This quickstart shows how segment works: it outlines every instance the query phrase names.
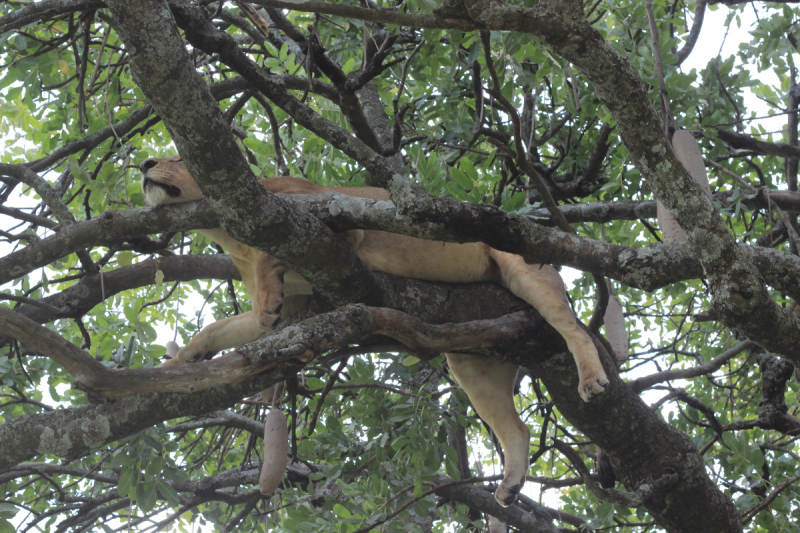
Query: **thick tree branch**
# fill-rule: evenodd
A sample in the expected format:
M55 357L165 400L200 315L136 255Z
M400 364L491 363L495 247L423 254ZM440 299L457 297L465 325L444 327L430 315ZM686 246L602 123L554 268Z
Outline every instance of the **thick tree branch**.
M258 438L262 438L264 433L264 424L256 420L239 414L229 410L223 410L208 414L210 418L204 418L200 420L176 424L168 427L166 430L172 433L183 432L210 427L221 426L241 429L249 432ZM256 474L256 483L258 477Z
M105 3L101 1L91 0L46 0L44 1L32 3L5 16L0 18L0 33L4 33L41 20L45 20L61 14L84 10L97 9L106 7Z
M704 527L705 520L720 523L719 510L727 505L705 473L703 462L687 437L667 424L615 377L603 397L589 405L581 401L576 388L577 372L560 336L541 320L529 342L513 345L508 353L517 362L532 368L545 383L559 408L575 425L606 450L629 486L639 486L647 478L659 478L666 468L673 468L680 477L680 490L667 489L663 497L675 503L682 512L674 516L669 510L662 512L662 494L650 497L644 504L677 531L697 531L680 527L687 513L694 527ZM0 447L6 451L0 458L0 470L44 453L73 458L162 421L181 416L197 416L227 408L242 397L251 395L297 371L301 365L292 360L250 381L209 389L200 393L166 393L139 395L115 402L25 417L0 426ZM424 321L443 320L459 322L502 315L514 310L515 303L501 289L491 285L454 286L391 278L385 282L393 284L391 292L396 297L391 306L412 312ZM619 432L620 419L635 424L640 432ZM490 292L480 299L481 304L476 306L476 289ZM430 287L425 297L415 287ZM607 367L607 373L614 376L612 367ZM613 410L615 417L607 416Z
M186 281L201 279L240 279L240 275L228 255L190 255L188 256L173 256L156 259L152 259L103 273L102 277L98 274L84 275L79 282L60 292L38 300L49 307L39 307L31 305L23 305L15 309L16 312L40 324L63 318L79 318L103 301L103 296L107 299L123 291L154 284L155 272L159 270L164 274L163 282ZM0 337L0 344L4 341Z
M313 0L300 2L295 2L280 0L257 0L250 3L264 6L268 8L287 9L295 11L319 13L354 18L374 22L421 28L460 29L466 31L477 29L476 24L462 17L453 17L425 14L411 14L399 12L393 9L372 9Z
M496 319L459 324L430 325L399 311L354 305L319 315L270 334L262 339L215 359L197 364L132 370L126 369L112 370L102 365L88 354L50 330L9 309L0 307L0 333L14 338L53 359L72 375L77 387L97 397L122 398L136 394L160 392L189 392L237 382L267 370L291 358L298 357L305 362L324 352L359 343L369 335L385 335L404 343L416 352L434 357L442 352L489 353L511 346L527 337L541 320L534 311L520 312Z
M762 141L751 136L727 130L721 128L717 128L717 133L720 139L724 141L734 149L750 150L763 155L771 155L788 158L791 157L800 157L800 148L784 143L777 143Z
M178 231L220 225L207 200L198 203L184 204L171 208L148 208L143 210L121 211L106 211L100 216L91 220L78 223L62 230L55 235L32 243L21 250L0 258L0 285L6 283L53 261L88 246L109 246L120 244L133 237L169 231Z
M0 333L17 339L36 350L49 356L68 372L72 375L76 382L83 382L89 380L94 376L111 372L87 353L77 347L56 333L43 327L5 307L0 307Z
M376 229L434 240L461 242L483 241L499 249L522 255L528 262L566 265L585 271L596 272L631 286L650 291L678 281L703 278L703 271L696 255L687 244L662 244L654 247L642 248L618 246L564 233L489 207L455 203L457 219L463 222L453 231L437 223L415 223L399 215L391 202L367 200L341 195L322 195L318 196L286 195L285 201L295 207L308 211L338 231L353 229ZM0 259L0 285L89 245L108 246L121 243L130 238L155 232L178 231L220 225L206 200L200 202L127 211L110 211L97 218L82 222ZM753 261L768 284L800 299L800 257L774 249L741 245L742 252ZM444 211L434 220L445 221L449 212Z
M492 494L481 487L467 482L461 483L456 483L451 479L442 475L438 475L434 485L441 487L434 492L436 494L466 505L498 518L502 521L517 528L520 532L539 533L555 533L559 530L552 524L552 516L542 507L538 505L534 512L528 513L516 505L502 507L494 498Z
M194 393L165 393L143 394L109 403L105 403L20 418L0 425L0 448L6 451L0 455L0 471L38 455L51 453L61 457L76 458L109 443L163 421L178 417L203 415L228 408L244 397L251 396L275 383L295 374L303 365L293 359L251 380ZM455 285L430 283L385 276L384 283L389 287L392 298L389 303L393 308L414 314L421 320L433 323L437 321L466 322L473 320L495 318L523 309L526 305L495 285L488 284ZM565 350L563 339L541 320L528 350L544 354L552 350Z

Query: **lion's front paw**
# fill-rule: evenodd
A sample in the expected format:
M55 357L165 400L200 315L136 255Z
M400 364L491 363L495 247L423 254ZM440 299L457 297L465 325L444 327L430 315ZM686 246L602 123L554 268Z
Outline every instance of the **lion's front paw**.
M190 342L188 345L181 349L173 360L176 364L191 363L197 363L210 358L213 356L213 352L209 351L204 345L194 345Z
M520 483L509 486L503 480L495 491L495 497L498 503L504 507L509 506L515 502L522 487L522 483Z
M593 399L601 394L605 391L605 386L610 382L606 376L605 373L602 369L597 372L590 373L582 378L578 389L581 397L585 402L589 402Z

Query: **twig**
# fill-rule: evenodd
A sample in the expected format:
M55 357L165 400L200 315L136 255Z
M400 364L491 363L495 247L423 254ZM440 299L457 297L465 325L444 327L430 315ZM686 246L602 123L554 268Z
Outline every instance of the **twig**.
M483 44L485 60L495 89L491 93L505 109L512 121L514 132L514 139L516 150L516 159L519 166L530 176L539 192L544 203L559 228L568 233L574 234L575 232L555 203L541 175L527 159L522 139L520 117L515 107L502 93L500 82L491 57L490 34L487 30L480 33Z
M475 477L434 486L435 487L425 492L418 497L411 499L394 512L373 524L357 530L352 533L366 533L394 518L416 502L444 488L460 485L467 484L477 483L489 480L496 480L499 476L491 476L489 477ZM403 493L413 488L413 484L402 489L385 503L389 503ZM434 483L428 482L423 482L427 485L431 485Z
M762 510L769 506L781 492L799 480L800 480L800 476L797 476L784 482L779 485L762 501L748 512L743 515L742 520L743 524L746 525Z
M176 281L168 292L163 298L150 302L143 304L138 313L140 313L147 307L161 304L165 301L170 298L179 285L181 281Z
M20 303L24 303L36 306L47 310L52 313L57 314L61 312L61 309L46 303L42 302L38 300L9 294L5 293L0 293L0 300L7 300L14 301Z
M665 84L663 66L660 51L660 47L658 29L653 12L651 0L645 0L645 4L648 15L650 29L657 77L659 82L661 102L662 105L663 125L665 137L669 139L670 108L669 105L669 99Z
M310 437L313 433L325 399L336 381L339 375L346 365L349 360L349 357L345 357L339 364L335 371L331 373L329 378L318 399L317 404L308 427L306 436Z
M273 145L275 150L277 163L276 170L280 170L283 175L289 175L289 171L283 156L280 134L280 125L278 122L273 109L268 100L260 93L255 93L254 97L262 106L267 114L272 132L273 140Z
M393 126L393 155L397 153L401 147L402 137L402 119L405 112L409 106L404 106L401 112L399 109L399 99L404 90L408 67L411 61L419 51L426 43L426 39L422 39L420 43L415 48L404 62L401 71L401 77L398 89L392 101L393 108L395 119Z
M762 188L765 192L768 207L776 211L786 227L788 235L796 250L800 250L800 238L794 226L789 219L789 218L777 204L770 198L770 194L768 189ZM735 180L752 193L758 193L759 191L745 180L736 174L720 164L710 159L704 158L705 164L709 165L722 172Z
M594 496L600 500L627 507L638 507L655 492L662 490L678 481L678 473L671 471L666 471L660 478L645 480L633 493L614 489L603 489L592 477L588 469L576 451L564 442L554 439L554 447L566 457L571 465L575 468L583 479L586 487Z
M745 341L721 354L712 360L697 366L691 368L675 370L667 370L639 378L629 383L629 387L637 393L649 388L658 383L676 379L686 379L708 374L716 371L725 363L743 351L756 346L752 341Z
M273 34L266 21L250 3L236 0L237 6L241 9L259 30L268 38Z

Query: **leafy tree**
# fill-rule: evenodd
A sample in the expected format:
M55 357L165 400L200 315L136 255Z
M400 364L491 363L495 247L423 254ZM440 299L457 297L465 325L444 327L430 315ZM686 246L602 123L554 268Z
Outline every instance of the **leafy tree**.
M495 519L514 531L800 532L798 432L793 363L800 361L798 214L797 9L786 4L706 1L546 0L508 3L470 0L329 3L316 1L46 0L0 4L1 117L0 210L5 255L0 258L0 420L0 531L185 531L192 527L230 531L498 531ZM562 339L534 312L494 284L450 285L369 273L333 233L353 228L379 229L442 241L481 241L534 262L567 265L583 272L569 292L576 312L602 342L610 385L597 401L583 404L576 391L577 373ZM249 305L230 259L192 229L220 226L238 239L285 260L315 285L312 304L273 333L223 359L156 370L171 334L184 345L206 321L242 312ZM452 347L521 364L518 406L533 435L528 489L517 504L502 509L491 496L502 454L451 377L439 352ZM145 208L135 167L147 158L177 151L210 198L193 205ZM285 381L277 406L289 416L292 461L275 496L265 498L257 489L264 418L271 404L256 393ZM683 65L698 43L705 11L721 10L735 29L744 10L756 10L757 22L735 56L714 58L701 72ZM278 198L258 188L253 176L297 175L325 185L369 185L387 188L393 204L324 197ZM713 194L710 202L677 158L668 139L678 130L689 130L701 147ZM660 242L655 198L674 216L689 242ZM601 488L591 471L594 459L616 470L617 489ZM781 131L768 131L757 118L764 110L782 122ZM607 313L619 301L625 322Z

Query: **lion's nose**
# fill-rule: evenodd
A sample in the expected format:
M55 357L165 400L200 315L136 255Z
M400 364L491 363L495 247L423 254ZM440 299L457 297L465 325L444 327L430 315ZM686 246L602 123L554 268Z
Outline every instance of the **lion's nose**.
M153 159L147 159L139 165L139 167L142 173L145 173L150 169L157 165L157 161Z

